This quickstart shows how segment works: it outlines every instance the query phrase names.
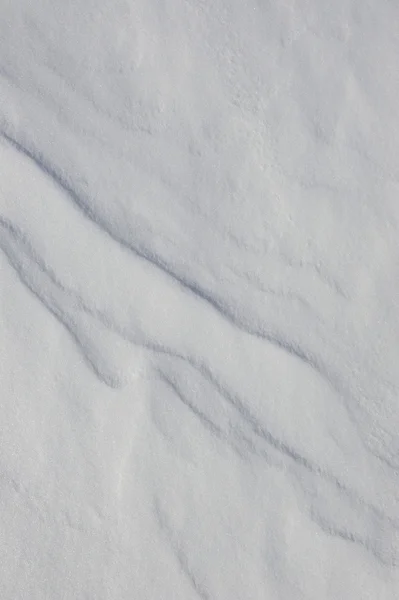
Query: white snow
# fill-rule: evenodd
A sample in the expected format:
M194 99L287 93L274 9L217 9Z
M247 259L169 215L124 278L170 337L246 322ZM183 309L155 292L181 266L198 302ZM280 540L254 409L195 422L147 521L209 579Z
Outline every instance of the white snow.
M394 0L83 0L0 0L0 598L6 600L396 600L399 596L399 7Z

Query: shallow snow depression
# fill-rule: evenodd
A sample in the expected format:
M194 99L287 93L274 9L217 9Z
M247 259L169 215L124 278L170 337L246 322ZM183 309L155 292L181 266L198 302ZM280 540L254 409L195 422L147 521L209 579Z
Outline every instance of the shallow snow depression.
M214 600L394 600L399 597L399 112L399 6L393 1L161 0L87 0L83 2L0 0L0 597L5 599Z

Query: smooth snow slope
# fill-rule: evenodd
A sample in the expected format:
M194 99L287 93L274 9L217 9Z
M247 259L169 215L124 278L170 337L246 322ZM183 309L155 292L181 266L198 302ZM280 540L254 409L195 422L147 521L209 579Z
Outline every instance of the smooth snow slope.
M100 0L0 0L0 598L6 600L323 600L396 600L399 596L399 6L394 0Z

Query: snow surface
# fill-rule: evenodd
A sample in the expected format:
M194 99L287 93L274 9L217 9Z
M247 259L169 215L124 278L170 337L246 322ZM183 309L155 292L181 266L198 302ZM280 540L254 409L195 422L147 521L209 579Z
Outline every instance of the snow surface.
M6 600L323 600L398 600L399 591L399 4L393 0L39 0L0 0L0 598Z

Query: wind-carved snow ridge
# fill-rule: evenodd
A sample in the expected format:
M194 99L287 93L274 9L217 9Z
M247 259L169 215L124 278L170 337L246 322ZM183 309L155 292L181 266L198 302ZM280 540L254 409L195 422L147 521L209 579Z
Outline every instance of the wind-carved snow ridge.
M43 156L29 149L3 130L2 135L16 150L32 160L45 177L49 177L65 192L67 196L81 212L83 216L87 218L119 245L141 259L147 261L172 279L177 285L181 286L200 300L205 302L230 324L241 329L245 332L268 342L300 359L313 368L330 382L332 377L319 358L290 341L285 340L282 333L274 334L266 329L257 328L247 322L220 298L199 286L194 279L190 280L186 277L178 274L170 265L163 261L162 257L153 255L144 247L133 240L125 238L113 225L112 221L107 222L99 213L94 210L89 199L76 191L72 183L47 162ZM111 381L113 378L104 377L103 381Z
M397 519L369 500L334 473L335 468L318 464L308 452L306 437L302 440L299 422L294 421L294 434L282 429L278 436L272 430L281 427L273 410L269 416L276 423L269 425L266 407L261 407L263 393L270 381L270 371L265 377L258 368L272 358L282 361L296 370L309 369L309 376L319 378L338 402L340 387L318 358L313 358L300 348L280 337L248 329L210 295L175 274L158 260L137 249L132 243L112 234L112 227L101 222L68 183L40 158L5 134L5 138L22 154L32 160L45 176L52 178L64 193L63 198L73 200L73 205L103 233L109 234L109 241L129 252L132 272L147 262L151 267L145 288L150 294L152 285L163 291L165 305L184 307L179 319L187 312L187 319L203 324L204 332L212 330L211 340L198 336L196 341L185 340L186 349L169 333L165 323L150 327L150 320L158 321L157 315L142 314L140 327L124 321L117 312L90 307L90 302L62 283L56 274L34 250L26 235L8 219L2 217L0 221L1 232L0 245L22 282L66 328L101 381L113 387L120 386L124 379L114 351L119 339L150 352L157 373L183 403L210 432L236 451L242 461L257 455L265 465L287 472L294 470L301 492L311 506L309 515L326 533L359 545L385 566L397 565L398 528ZM241 367L250 381L257 382L255 391L245 386L243 400L240 393L228 391L230 386L237 386L238 382L229 384L233 375L222 353L234 346L234 340L239 340L242 350ZM188 377L188 369L193 369L210 383L211 392L205 390L193 401L172 375L173 367L163 357L188 365L179 379ZM368 522L374 523L375 537L368 532ZM213 400L211 406L205 402L210 393ZM326 498L334 498L332 511ZM212 352L206 345L210 340L213 347ZM359 435L354 428L351 435ZM157 365L167 365L167 370Z
M199 367L198 373L210 383L213 390L207 389L203 384L194 386L195 377L190 377L186 369L177 379L172 374L174 369L169 367L169 373L159 372L160 377L173 391L182 403L192 412L202 425L214 435L237 451L240 457L247 460L252 455L256 455L265 461L265 466L279 469L286 473L293 473L310 507L311 517L329 535L336 536L358 545L375 556L384 566L396 567L399 563L399 519L390 517L385 511L368 502L331 472L302 454L283 440L278 438L254 416L246 405L221 385L208 369ZM375 530L374 536L369 534L368 526L371 521Z
M221 299L202 288L195 281L178 274L170 265L163 261L161 256L156 256L150 253L145 247L131 239L122 235L113 224L112 220L108 221L97 211L93 208L89 198L77 192L72 184L41 155L28 148L4 131L1 135L20 152L32 160L43 173L54 180L67 194L70 199L82 213L86 217L108 235L115 242L141 258L149 262L172 278L178 284L202 300L210 304L222 317L249 334L266 340L305 361L320 372L325 371L325 367L317 363L317 358L310 355L300 348L291 343L260 328L254 327L240 316Z
M89 199L84 197L76 191L71 183L67 179L45 160L43 156L27 148L3 130L2 136L18 151L32 160L37 167L43 172L44 176L49 177L66 193L68 197L82 213L86 217L108 235L111 239L137 256L149 262L172 278L178 285L182 285L185 289L201 300L205 301L230 323L248 333L274 344L304 361L328 378L324 365L318 364L317 358L297 347L291 342L286 341L280 336L275 336L268 332L257 329L246 323L229 308L224 302L203 289L193 280L189 280L172 270L170 266L163 262L161 257L151 255L146 249L135 243L131 239L127 240L115 230L111 222L106 222L92 207Z
M0 598L10 599L187 600L396 600L399 596L399 280L398 141L392 133L398 129L398 8L389 0L373 3L354 0L291 2L200 0L4 1L0 2L0 475Z
M88 311L79 298L75 296L62 285L34 251L25 237L13 224L0 216L0 246L23 284L33 293L53 315L65 327L76 343L87 361L101 381L112 387L119 386L120 382L117 371L117 365L112 368L111 356L103 357L104 348L110 343L110 334L103 325ZM101 339L100 350L95 342L96 338Z

